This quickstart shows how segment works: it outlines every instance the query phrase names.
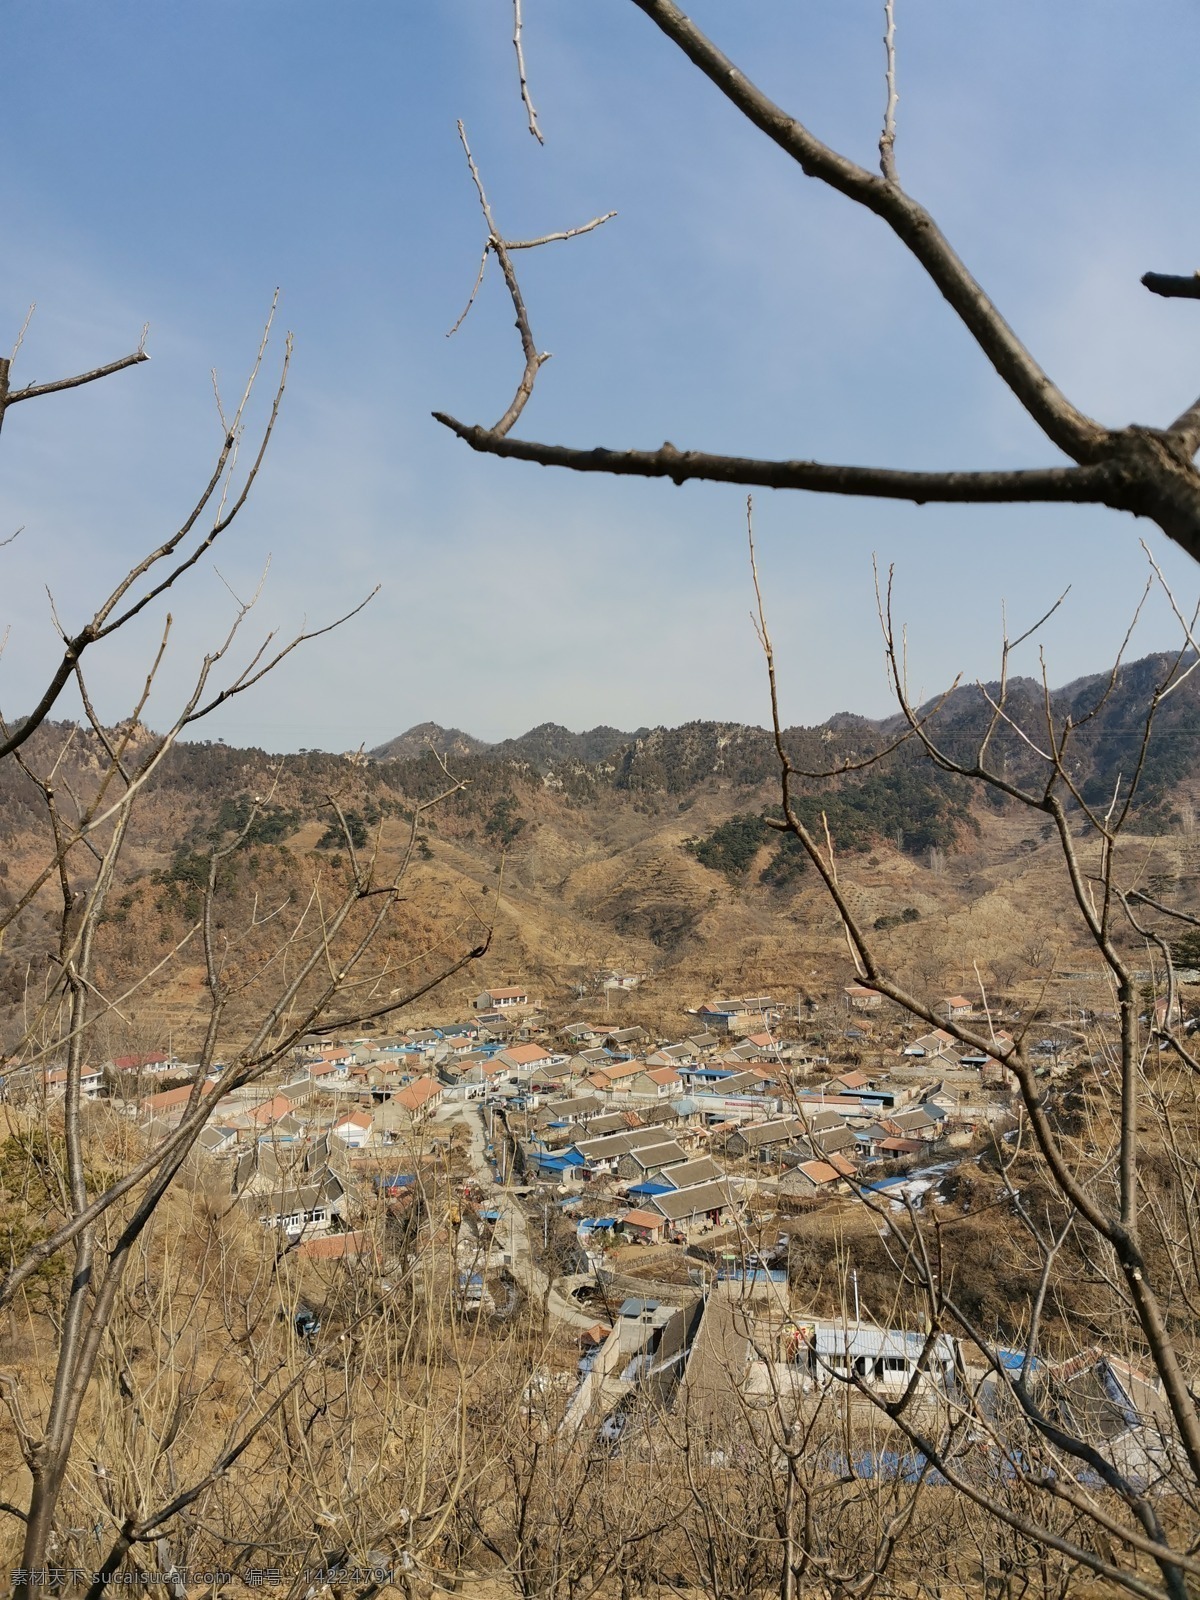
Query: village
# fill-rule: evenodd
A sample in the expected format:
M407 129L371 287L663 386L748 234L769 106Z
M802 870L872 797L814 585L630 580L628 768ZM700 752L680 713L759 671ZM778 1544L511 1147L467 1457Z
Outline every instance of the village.
M679 1038L656 1038L640 1025L554 1024L525 986L482 990L466 1018L391 1035L304 1043L281 1073L218 1099L196 1147L205 1182L261 1229L275 1251L329 1269L383 1270L420 1237L444 1259L457 1316L504 1320L525 1300L575 1353L556 1381L561 1403L553 1426L613 1453L649 1451L664 1405L686 1404L718 1462L748 1414L767 1406L801 1409L837 1386L886 1401L912 1388L920 1405L943 1406L965 1384L978 1396L999 1384L980 1353L947 1336L876 1323L858 1303L857 1282L839 1317L816 1316L788 1265L794 1221L826 1208L919 1209L947 1175L1017 1127L1017 1099L1000 1057L1013 1039L1000 1020L956 994L941 1002L944 1017L994 1041L995 1055L968 1048L945 1029L879 1024L884 997L855 981L840 992L841 1026L815 1043L801 1018L767 995L712 998L691 1009ZM1149 1471L1155 1386L1119 1356L1093 1347L1036 1367L1058 1403L1088 1406L1088 1429ZM81 1073L82 1096L119 1106L151 1140L176 1127L196 1095L195 1070L160 1052L119 1058ZM1086 1052L1085 1035L1060 1024L1035 1043L1048 1079L1065 1077ZM40 1088L50 1106L63 1091L64 1068L45 1070ZM320 1332L321 1307L303 1309L305 1336Z
M205 1157L231 1165L233 1191L244 1194L259 1221L301 1242L345 1230L349 1211L341 1174L418 1143L431 1127L464 1121L471 1107L486 1120L489 1181L535 1185L580 1216L580 1231L649 1245L678 1244L737 1225L751 1199L782 1207L906 1183L912 1168L969 1146L980 1130L1010 1122L1014 1103L1008 1073L994 1057L964 1047L942 1028L907 1038L882 1069L838 1065L784 1022L784 1008L766 995L706 1001L688 1015L693 1029L678 1039L654 1039L640 1026L610 1028L578 1020L555 1028L525 988L511 987L482 991L469 1018L441 1026L301 1047L285 1070L221 1098L199 1139ZM195 1070L165 1052L121 1057L81 1069L81 1097L121 1105L150 1138L174 1128L193 1099ZM864 1042L881 995L854 983L843 990L846 1024L839 1041L848 1055ZM1010 1034L957 995L945 1001L946 1017L990 1030L999 1054L1012 1043ZM64 1093L65 1067L45 1069L41 1083L49 1103ZM1066 1071L1072 1041L1054 1041L1055 1069ZM11 1098L37 1086L17 1073L8 1082ZM290 1186L282 1178L301 1169L314 1180ZM211 1071L205 1094L219 1082L219 1068Z

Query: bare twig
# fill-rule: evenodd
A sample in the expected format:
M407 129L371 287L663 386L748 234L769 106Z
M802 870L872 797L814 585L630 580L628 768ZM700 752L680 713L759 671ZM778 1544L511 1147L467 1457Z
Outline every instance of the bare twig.
M884 0L885 26L884 40L886 59L886 70L885 74L887 95L882 133L879 143L880 167L883 177L890 183L898 183L894 149L896 134L896 109L899 97L896 88L896 66L894 0Z
M517 60L521 98L527 113L529 131L541 145L545 143L538 122L537 114L531 98L528 86L522 39L523 30L521 0L513 0L514 29L513 34L513 43Z
M22 345L36 308L36 302L31 302L23 323L19 331L9 358L11 364L15 362Z
M484 245L476 278L467 302L462 312L453 325L447 332L446 337L450 338L455 334L465 321L472 307L483 281L488 255L492 247L490 236Z

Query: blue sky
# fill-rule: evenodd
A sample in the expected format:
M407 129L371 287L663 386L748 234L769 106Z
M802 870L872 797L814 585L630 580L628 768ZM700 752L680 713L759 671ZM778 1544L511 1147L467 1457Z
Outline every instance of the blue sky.
M0 533L24 529L0 554L1 704L11 714L30 704L54 655L46 586L68 624L84 619L101 588L182 516L219 443L209 368L228 399L246 375L275 286L297 350L278 434L251 503L215 558L171 601L175 630L151 720L162 721L196 661L227 626L232 600L270 570L248 631L320 623L383 584L367 612L213 721L209 734L274 749L371 746L427 716L496 739L549 719L579 727L766 718L765 687L752 629L740 490L586 478L473 455L430 420L433 408L490 423L505 409L520 367L510 308L493 269L463 330L445 339L469 292L484 234L454 131L463 117L503 229L523 237L619 212L599 233L520 258L535 336L553 355L517 431L566 443L700 448L915 467L1041 465L1055 457L882 226L813 184L747 126L626 0L525 0L526 59L547 145L530 139L517 93L508 0L121 0L9 0L0 23L8 76L1 191L0 346L10 346L30 301L38 305L13 381L40 381L123 354L149 321L151 363L106 384L11 410L0 456ZM1192 155L1200 11L1190 0L1133 7L1119 0L899 0L899 168L1055 380L1102 421L1166 422L1200 392L1200 307L1154 299L1137 284L1143 270L1190 271L1200 260ZM1017 627L1073 586L1044 641L1053 682L1103 668L1120 639L1147 571L1143 535L1186 602L1197 572L1151 529L1096 509L907 507L760 492L756 526L789 721L888 711L870 562L894 563L916 689L996 672L1002 599ZM872 162L883 98L879 0L702 0L692 13L745 69L828 142ZM104 714L120 716L144 673L162 613L94 659L93 683ZM1152 605L1135 641L1144 651L1174 642L1163 605Z

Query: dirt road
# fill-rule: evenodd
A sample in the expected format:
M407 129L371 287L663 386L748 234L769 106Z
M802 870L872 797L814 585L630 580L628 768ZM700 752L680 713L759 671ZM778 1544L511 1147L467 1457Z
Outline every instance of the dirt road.
M598 1320L595 1313L585 1311L558 1287L561 1280L552 1283L535 1261L530 1236L530 1222L519 1200L504 1186L495 1184L492 1169L485 1154L487 1142L483 1110L474 1105L453 1103L439 1108L434 1120L439 1124L458 1123L467 1127L469 1133L468 1164L485 1190L486 1204L501 1214L496 1229L496 1248L509 1255L511 1272L536 1304L545 1305L549 1315L557 1321L580 1329L590 1327ZM572 1284L580 1280L572 1278L566 1281Z

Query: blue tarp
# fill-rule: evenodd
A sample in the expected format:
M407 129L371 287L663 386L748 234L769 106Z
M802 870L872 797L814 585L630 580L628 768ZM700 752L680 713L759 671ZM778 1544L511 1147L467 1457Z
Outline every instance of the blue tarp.
M1024 1365L1025 1357L1023 1352L1004 1349L998 1349L996 1353L1002 1367L1008 1372L1019 1373ZM1038 1361L1036 1357L1030 1362L1030 1372L1038 1371Z
M718 1281L743 1282L754 1284L763 1284L767 1283L782 1284L787 1283L787 1273L784 1269L752 1268L747 1270L740 1267L720 1269L717 1274Z
M645 1182L632 1187L628 1190L631 1195L650 1196L673 1192L671 1186L652 1182Z

